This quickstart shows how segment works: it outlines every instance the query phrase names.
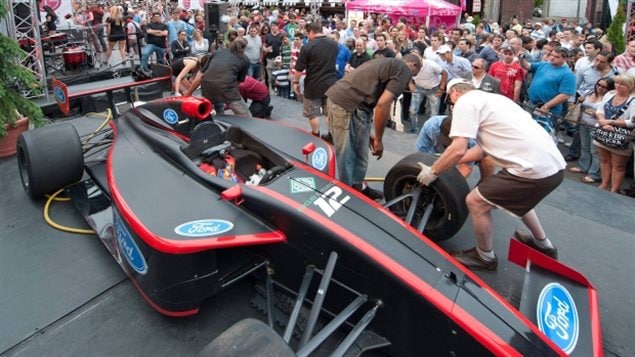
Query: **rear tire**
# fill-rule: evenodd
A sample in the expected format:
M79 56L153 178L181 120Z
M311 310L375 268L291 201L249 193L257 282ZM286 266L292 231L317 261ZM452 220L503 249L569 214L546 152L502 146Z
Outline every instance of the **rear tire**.
M40 128L22 133L18 138L17 147L17 154L19 170L24 190L32 199L37 199L46 194L54 192L80 180L84 171L84 158L81 141L74 125L63 123Z
M416 228L423 214L424 206L435 197L435 202L433 211L425 228L425 235L433 241L441 241L451 238L461 229L469 214L465 201L469 188L466 181L455 167L442 173L429 187L423 186L416 179L420 171L417 163L422 162L428 165L432 165L435 159L431 154L415 153L405 157L392 167L384 180L384 194L387 202L397 197L410 192L416 187L421 187L422 193L418 208L413 219L412 225ZM404 219L412 199L407 199L390 207L391 211Z

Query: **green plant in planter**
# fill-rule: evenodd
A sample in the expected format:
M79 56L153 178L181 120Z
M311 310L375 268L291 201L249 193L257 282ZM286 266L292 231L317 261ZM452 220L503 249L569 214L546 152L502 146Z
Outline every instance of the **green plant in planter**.
M38 89L39 83L36 79L33 73L26 68L19 64L19 59L24 58L26 54L19 46L17 42L0 32L0 139L6 135L5 123L10 127L15 126L15 122L22 116L27 117L33 126L42 126L44 123L43 113L39 107L20 94L18 87L33 89ZM8 13L8 1L0 1L0 18L5 18Z

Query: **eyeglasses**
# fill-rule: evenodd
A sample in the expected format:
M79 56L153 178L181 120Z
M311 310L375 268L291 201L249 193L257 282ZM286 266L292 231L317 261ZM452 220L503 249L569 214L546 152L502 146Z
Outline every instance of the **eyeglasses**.
M478 66L474 66L473 64L472 68L475 69L480 69L483 67Z

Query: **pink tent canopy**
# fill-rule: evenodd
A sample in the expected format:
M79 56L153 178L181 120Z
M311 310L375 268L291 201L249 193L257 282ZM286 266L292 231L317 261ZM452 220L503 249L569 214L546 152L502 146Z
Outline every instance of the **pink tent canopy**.
M346 9L350 11L358 11L382 13L390 14L392 16L412 16L420 18L424 18L428 16L436 17L440 16L445 17L451 16L456 17L460 16L461 11L461 7L452 4L441 0L348 0L346 3Z

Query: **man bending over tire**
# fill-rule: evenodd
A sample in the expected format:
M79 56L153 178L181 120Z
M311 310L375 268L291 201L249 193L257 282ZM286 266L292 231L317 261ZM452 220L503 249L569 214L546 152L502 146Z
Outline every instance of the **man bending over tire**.
M531 115L508 98L501 95L476 90L472 83L463 79L452 79L447 86L447 97L455 104L450 134L453 139L451 144L431 167L419 162L421 170L417 180L424 185L430 185L440 173L462 161L478 161L487 154L502 169L496 174L485 178L466 196L466 203L470 212L477 241L476 247L463 251L451 253L456 259L470 269L487 270L497 270L497 258L493 250L493 235L491 210L496 207L504 209L521 219L531 233L515 231L516 238L525 244L556 259L557 250L547 237L534 209L536 205L562 182L566 163L549 134L532 119ZM468 150L468 139L476 139L477 145Z

